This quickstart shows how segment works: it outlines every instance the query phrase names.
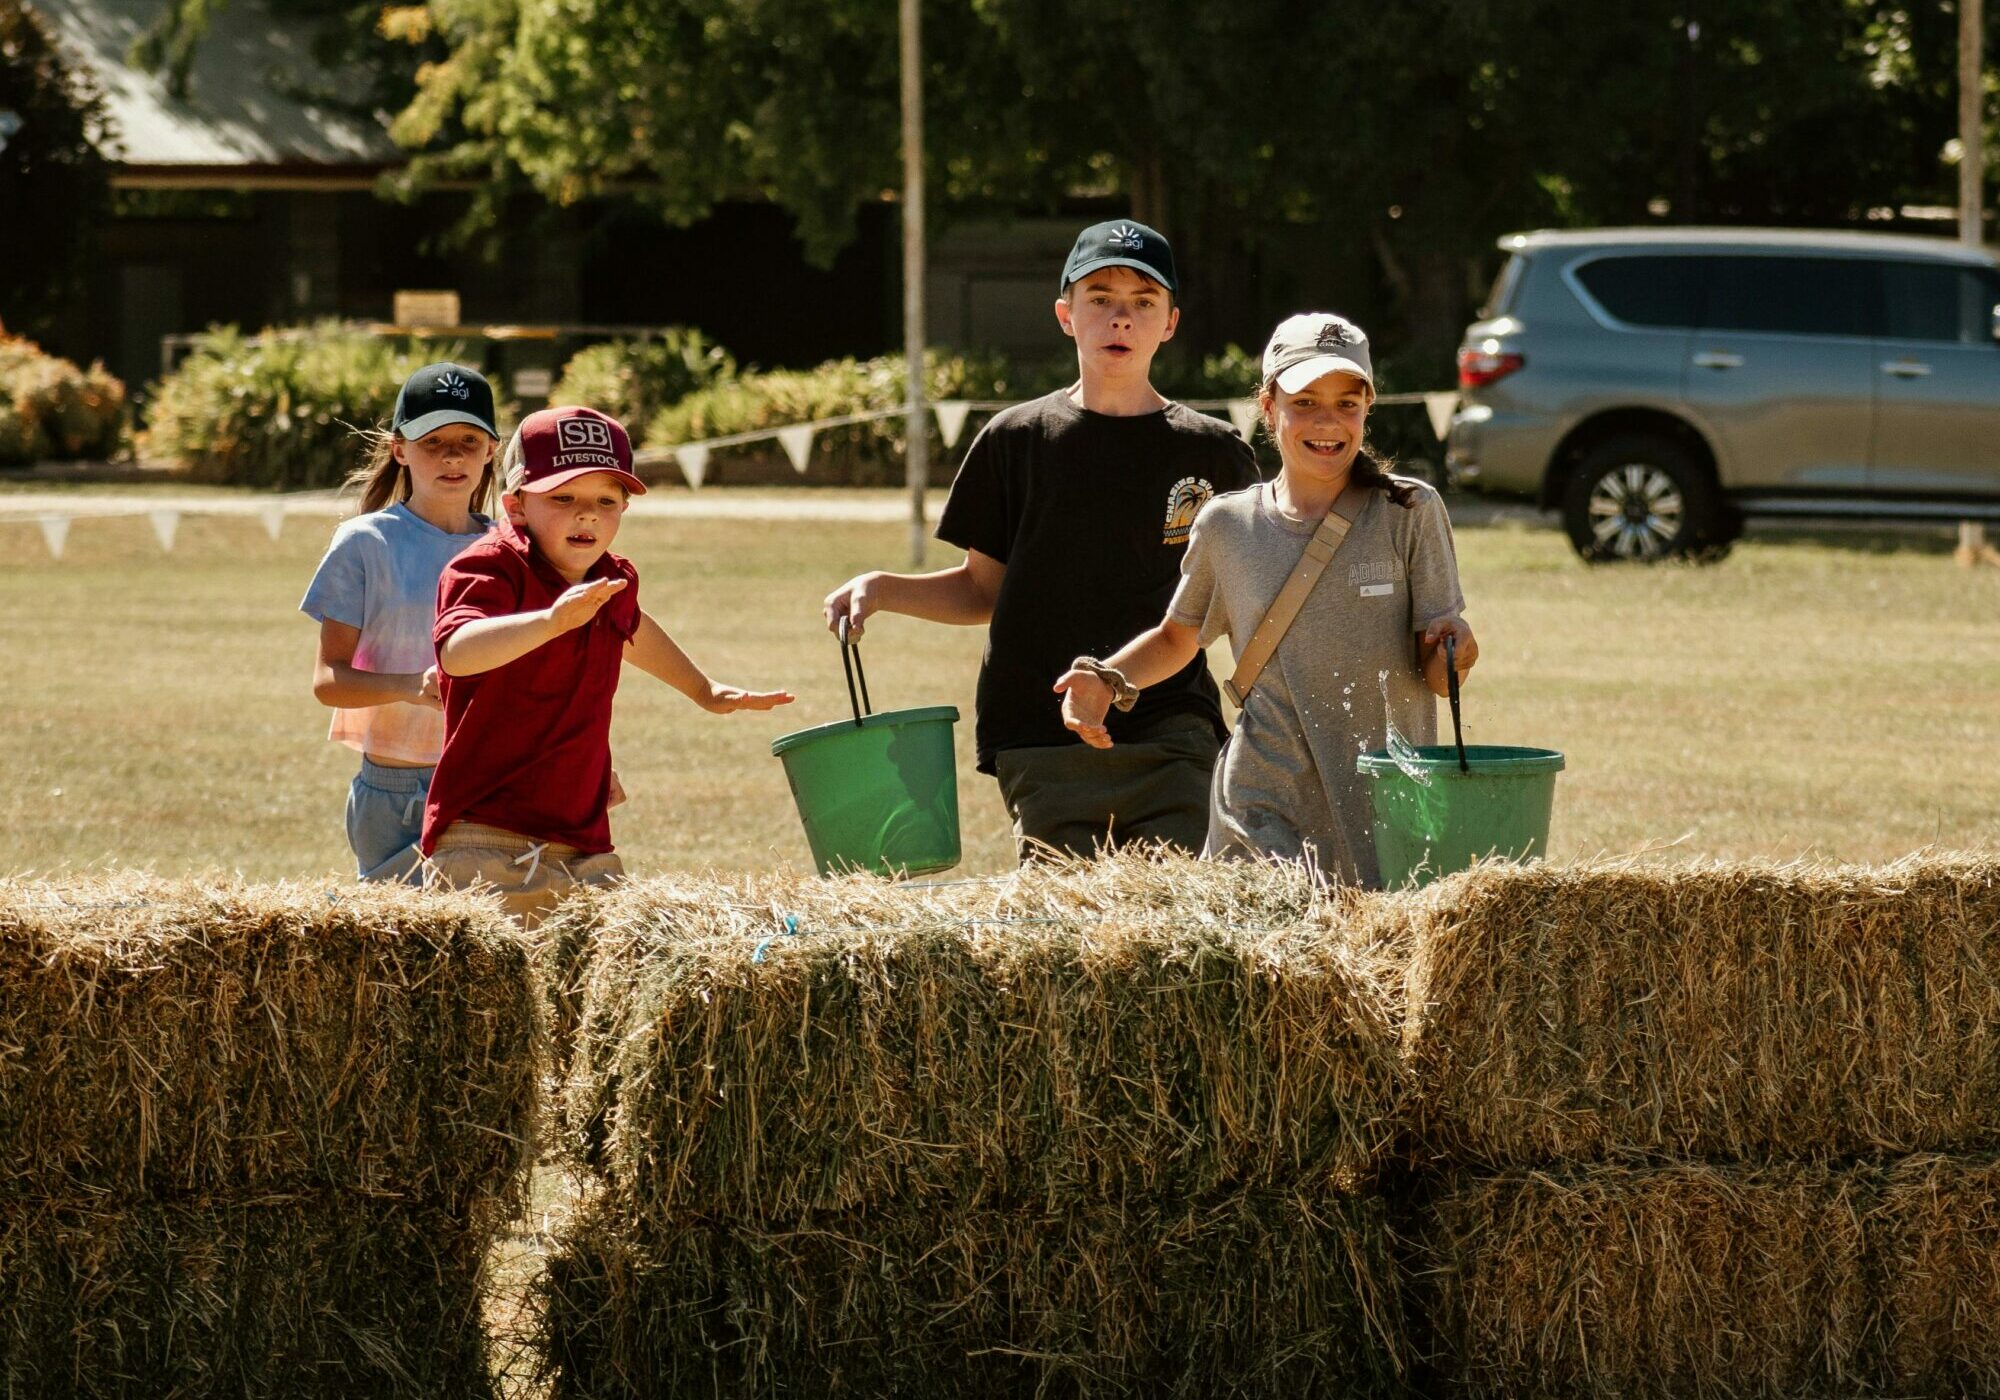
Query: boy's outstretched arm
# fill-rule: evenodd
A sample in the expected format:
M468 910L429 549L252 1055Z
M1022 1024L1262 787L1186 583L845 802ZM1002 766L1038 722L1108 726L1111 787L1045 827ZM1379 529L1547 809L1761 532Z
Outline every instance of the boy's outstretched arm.
M927 574L894 574L877 571L858 575L827 596L822 607L829 631L837 632L842 618L848 620L850 636L860 636L866 618L878 611L895 612L937 622L961 625L980 625L990 622L1006 568L1004 562L976 551L968 551L965 560L954 568Z
M742 709L767 710L793 701L795 697L788 691L755 692L711 681L662 628L643 608L637 629L627 644L626 660L687 696L703 709L720 714Z
M1134 638L1111 657L1100 659L1124 675L1128 683L1140 690L1170 678L1189 664L1200 650L1199 629L1168 619ZM1093 747L1108 748L1113 745L1104 721L1114 697L1110 685L1090 671L1075 669L1064 672L1052 688L1063 695L1062 707L1065 725Z
M571 586L547 608L508 615L473 619L456 628L438 651L439 669L451 676L478 675L508 664L563 633L588 622L617 593L626 587L625 579L596 579Z

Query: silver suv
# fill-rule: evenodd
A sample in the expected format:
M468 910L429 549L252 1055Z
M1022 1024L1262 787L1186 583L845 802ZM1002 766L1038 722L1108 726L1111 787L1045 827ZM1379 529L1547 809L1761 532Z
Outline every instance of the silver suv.
M1499 241L1510 256L1458 354L1461 399L1448 440L1447 469L1454 481L1474 489L1531 497L1560 512L1571 541L1587 559L1714 556L1726 551L1747 515L2000 520L2000 266L1986 251L1947 241L1905 236L1748 230L1637 230L1517 233Z

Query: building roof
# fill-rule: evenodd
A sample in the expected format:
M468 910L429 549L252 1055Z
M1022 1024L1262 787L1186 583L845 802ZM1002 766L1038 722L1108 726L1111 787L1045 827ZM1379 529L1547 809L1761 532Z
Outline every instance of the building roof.
M105 154L130 170L168 167L247 168L380 167L401 157L382 120L363 119L302 100L286 91L284 80L322 80L329 89L335 79L313 61L309 26L273 17L261 0L231 0L212 9L211 27L197 47L186 97L174 96L164 73L142 71L128 61L135 43L160 14L160 0L28 0L50 24L68 56L92 73L103 90L116 132Z

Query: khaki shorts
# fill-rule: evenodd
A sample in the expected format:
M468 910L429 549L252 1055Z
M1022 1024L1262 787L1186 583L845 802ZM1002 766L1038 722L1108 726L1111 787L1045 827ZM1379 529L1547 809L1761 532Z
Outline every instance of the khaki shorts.
M1220 743L1211 724L1200 715L1174 715L1150 727L1143 740L1118 743L1106 751L1081 744L1001 750L995 754L996 776L1013 823L1018 856L1021 861L1063 854L1088 857L1138 842L1164 842L1191 856L1201 853L1208 830L1211 781Z
M506 910L531 931L570 890L582 885L605 885L624 878L623 864L615 853L584 853L558 842L540 842L505 829L468 822L453 822L440 835L434 852L425 865L425 882L466 889L477 886L497 895Z

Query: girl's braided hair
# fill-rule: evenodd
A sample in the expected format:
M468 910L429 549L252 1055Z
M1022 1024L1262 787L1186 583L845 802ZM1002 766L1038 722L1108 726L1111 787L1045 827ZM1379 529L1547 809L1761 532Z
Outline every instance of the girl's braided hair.
M1388 496L1393 503L1405 509L1413 508L1420 498L1418 488L1409 481L1399 481L1390 475L1395 461L1381 456L1364 440L1350 470L1350 479L1364 489L1378 489ZM1278 392L1275 378L1268 378L1260 385L1259 400L1268 412ZM1373 395L1371 387L1370 400L1372 405Z

